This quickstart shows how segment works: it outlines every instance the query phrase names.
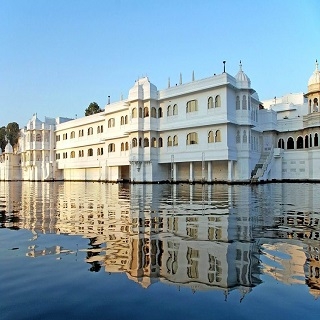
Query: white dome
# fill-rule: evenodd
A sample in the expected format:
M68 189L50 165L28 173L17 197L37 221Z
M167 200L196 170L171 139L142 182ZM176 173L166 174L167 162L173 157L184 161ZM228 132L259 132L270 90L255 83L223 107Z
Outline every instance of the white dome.
M316 66L315 70L309 79L308 84L308 86L315 84L320 84L320 71L318 69L318 63L316 59Z
M235 77L238 89L239 88L250 88L251 86L251 82L248 76L244 73L242 69L242 64L240 60L240 69L238 73L237 73Z
M13 153L13 148L11 144L9 143L11 142L8 142L5 148L5 153Z

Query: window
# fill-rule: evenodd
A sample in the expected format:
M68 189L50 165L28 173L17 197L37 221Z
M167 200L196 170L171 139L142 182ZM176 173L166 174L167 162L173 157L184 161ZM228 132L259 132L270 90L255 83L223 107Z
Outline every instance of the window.
M221 100L220 95L217 95L215 98L215 108L221 107Z
M279 139L278 144L278 148L284 149L284 140L283 139Z
M240 135L240 130L237 130L236 139L236 143L240 143L241 142Z
M63 136L63 140L67 140L67 133L64 133Z
M218 129L215 133L215 142L221 142L221 131L219 130Z
M108 128L114 127L115 125L115 119L114 118L110 118L108 121Z
M174 104L173 109L173 115L178 115L178 108L177 104Z
M97 127L97 133L100 134L98 133L103 133L103 125L101 125Z
M63 152L63 159L66 159L67 157L67 152Z
M170 135L167 139L167 146L170 147L172 146L172 138Z
M108 152L115 152L115 144L114 143L110 143L108 146Z
M310 133L310 141L309 139L310 143L309 147L311 148L312 146L312 135Z
M138 146L141 147L142 145L142 138L139 138Z
M238 95L236 98L236 110L240 110L240 98Z
M308 148L309 147L309 143L307 142L309 142L308 137L308 135L306 135L305 138L305 148Z
M60 135L56 135L56 140L57 142L60 141Z
M93 135L93 128L91 127L89 128L88 129L88 135Z
M196 132L191 132L193 133L189 133L187 136L187 145L198 144L198 136Z
M84 157L84 151L83 150L79 150L79 157Z
M287 149L294 149L294 141L292 137L289 137L287 141Z
M126 115L125 118L125 124L128 124L128 115Z
M198 107L197 100L190 100L192 101L188 101L187 104L186 111L187 113L192 112L194 112L198 110Z
M209 131L208 136L208 143L213 143L214 141L214 135L213 131Z
M149 108L148 107L144 107L144 117L149 117Z
M247 133L245 129L243 132L243 143L247 143Z
M75 131L72 131L70 137L72 139L76 138L75 137Z
M139 111L139 118L142 118L142 108L140 106Z
M91 148L89 149L88 150L88 156L93 156L93 149Z
M121 151L124 151L124 143L122 141L121 146Z
M133 149L135 147L137 147L137 138L133 138L132 141L132 145Z
M137 110L138 109L134 108L132 110L132 118L137 118Z
M125 142L125 149L126 151L129 150L129 143L127 142Z
M157 141L155 137L152 137L151 142L151 147L152 147L156 148L157 146Z
M75 151L71 151L70 156L70 158L75 158Z
M178 146L178 137L176 134L173 138L173 146Z
M152 107L151 110L151 117L156 118L157 116L156 112L156 108L154 107Z
M297 149L303 149L303 137L299 136L297 139Z
M314 146L317 147L318 145L318 135L319 134L315 133L314 138Z
M98 148L97 150L97 154L98 156L103 155L103 148Z
M244 95L243 94L242 101L242 108L243 110L247 110L247 97Z
M121 116L120 125L124 125L125 124L125 120L124 116Z
M144 138L144 147L149 147L149 139L148 138Z
M60 158L60 153L57 153L56 156L56 160L59 160Z
M158 118L162 118L163 116L162 110L161 106L158 110Z
M167 116L172 116L172 108L170 104L167 108Z
M84 135L84 130L82 129L80 130L79 131L79 137L83 137Z
M214 107L213 99L214 98L210 96L208 99L208 104L207 102L208 109L210 109Z
M163 141L162 137L159 137L158 142L158 146L159 148L163 147Z

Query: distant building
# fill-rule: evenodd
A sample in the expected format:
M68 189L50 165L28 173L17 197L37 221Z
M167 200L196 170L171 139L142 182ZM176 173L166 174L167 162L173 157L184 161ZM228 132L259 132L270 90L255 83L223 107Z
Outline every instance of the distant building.
M319 145L320 121L319 103L320 95L320 79L317 61L316 68L309 80L307 93L293 94L261 102L255 90L251 88L251 81L243 71L241 62L239 71L234 77L225 72L208 78L189 82L171 87L169 81L167 89L159 90L146 77L138 80L130 90L127 99L107 104L104 111L94 115L73 120L60 118L40 121L35 115L21 132L18 155L5 152L1 155L0 180L73 180L155 182L165 181L212 182L240 182L293 179L298 180L320 180L320 171L316 170L320 163L320 150Z

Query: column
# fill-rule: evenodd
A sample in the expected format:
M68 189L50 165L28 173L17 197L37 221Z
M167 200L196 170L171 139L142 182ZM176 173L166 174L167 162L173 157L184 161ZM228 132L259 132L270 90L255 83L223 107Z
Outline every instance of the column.
M177 181L177 163L173 163L173 181Z
M193 162L190 162L189 165L189 181L192 182L193 180Z
M228 163L228 181L232 181L233 179L233 160L229 160Z
M208 174L207 181L210 182L212 181L212 161L208 161Z

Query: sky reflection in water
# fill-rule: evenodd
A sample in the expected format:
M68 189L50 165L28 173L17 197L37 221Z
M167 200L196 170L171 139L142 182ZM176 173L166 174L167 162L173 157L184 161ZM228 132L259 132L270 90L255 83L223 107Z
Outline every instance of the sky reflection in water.
M99 316L109 319L141 319L148 315L154 319L206 319L210 318L219 319L268 319L276 317L312 319L316 317L320 308L319 252L320 184L220 185L132 185L74 182L39 183L35 182L0 182L0 297L0 310L5 319L22 319L91 318Z

